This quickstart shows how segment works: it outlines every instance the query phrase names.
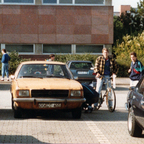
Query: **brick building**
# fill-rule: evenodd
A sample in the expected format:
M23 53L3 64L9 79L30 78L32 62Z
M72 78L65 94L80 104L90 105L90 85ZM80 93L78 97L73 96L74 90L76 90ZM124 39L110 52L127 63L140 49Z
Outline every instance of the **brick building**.
M0 0L0 49L6 48L10 52L16 50L21 55L29 57L41 57L43 58L52 53L59 54L65 54L69 53L74 54L88 53L97 54L101 54L102 47L107 47L111 50L111 46L113 43L113 11L112 0L15 0L15 2L12 0Z
M123 12L125 15L125 12L130 12L131 6L129 5L121 5L120 8L120 16Z

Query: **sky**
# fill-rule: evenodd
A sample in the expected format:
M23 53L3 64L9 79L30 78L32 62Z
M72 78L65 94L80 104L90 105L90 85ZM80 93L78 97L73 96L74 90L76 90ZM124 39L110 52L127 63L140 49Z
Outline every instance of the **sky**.
M137 2L141 1L139 0L112 0L112 4L114 7L114 12L120 12L120 5L132 5L130 6L136 8L137 6Z

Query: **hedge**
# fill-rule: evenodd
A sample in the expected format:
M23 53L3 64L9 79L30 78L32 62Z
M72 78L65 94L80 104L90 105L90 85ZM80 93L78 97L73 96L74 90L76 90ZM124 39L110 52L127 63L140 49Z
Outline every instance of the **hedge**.
M92 61L93 64L95 64L95 61L98 56L97 55L85 54L78 55L74 54L75 55L68 54L66 55L56 55L55 57L55 61L58 61L66 63L68 61L73 60L77 60ZM117 64L118 62L119 69L117 77L127 77L129 76L128 72L127 72L130 66L131 60L130 61L130 56L127 56L129 57L116 59ZM10 74L14 74L15 71L18 66L21 62L31 60L29 59L23 59L20 57L19 56L17 52L13 52L9 53L9 54L11 58L10 62L9 63L10 66L9 71ZM142 59L138 59L144 64L144 58L140 58ZM0 59L2 58L2 54L0 54ZM0 64L0 72L1 70L1 62Z
M9 54L10 58L11 58L9 62L9 74L14 74L15 71L18 66L21 62L31 60L29 59L21 59L23 58L19 57L19 54L15 51L10 53ZM0 62L0 74L1 72L2 65ZM2 53L0 53L0 59L2 59Z
M121 43L117 42L117 43L116 47L113 47L114 54L115 54L117 59L116 60L119 65L119 69L118 76L121 77L125 77L129 76L128 72L127 72L130 67L131 62L130 55L131 52L136 52L137 56L137 59L141 61L144 66L144 32L143 32L137 36L133 36L127 35L123 37L123 42Z

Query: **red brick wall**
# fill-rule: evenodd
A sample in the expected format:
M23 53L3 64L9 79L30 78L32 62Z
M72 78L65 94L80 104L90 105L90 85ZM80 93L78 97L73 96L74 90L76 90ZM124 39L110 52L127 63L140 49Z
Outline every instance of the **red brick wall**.
M0 5L0 43L24 43L22 44L29 43L58 44L97 44L113 44L113 6L44 6L14 5Z
M121 13L125 13L126 11L130 11L131 6L129 5L121 5L120 15Z

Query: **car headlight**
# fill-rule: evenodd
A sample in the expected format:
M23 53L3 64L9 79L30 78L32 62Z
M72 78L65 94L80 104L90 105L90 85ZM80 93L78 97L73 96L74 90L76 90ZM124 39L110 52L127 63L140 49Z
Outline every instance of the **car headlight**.
M29 90L18 90L17 93L18 96L29 96Z
M72 90L71 92L71 96L81 96L82 94L81 95L82 92L78 90Z

